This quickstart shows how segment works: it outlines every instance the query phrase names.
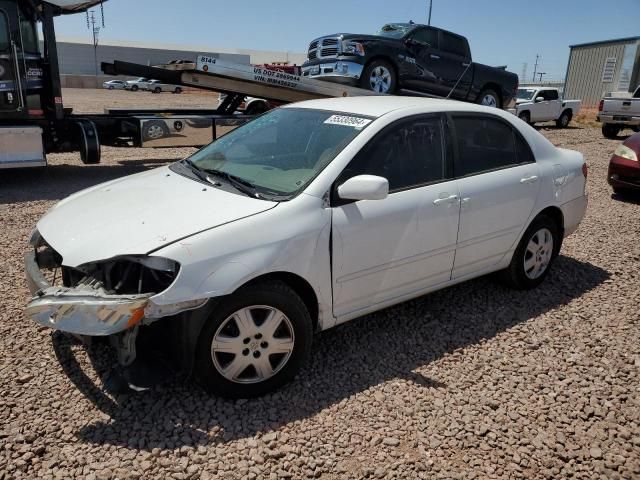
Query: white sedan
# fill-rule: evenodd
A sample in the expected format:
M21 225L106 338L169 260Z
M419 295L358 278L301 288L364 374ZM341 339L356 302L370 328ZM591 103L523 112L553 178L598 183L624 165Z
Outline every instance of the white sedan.
M105 89L112 90L116 89L121 90L125 89L126 84L124 81L116 80L110 80L103 83L103 88Z
M136 337L156 332L180 352L180 362L209 390L229 397L250 397L275 389L293 377L310 354L313 334L354 318L496 270L514 289L534 288L544 280L560 250L562 239L576 230L586 211L586 165L580 152L557 148L521 120L502 110L445 100L382 96L314 100L275 109L230 132L181 162L88 188L60 202L38 222L25 263L33 297L25 311L38 324L79 335L111 337L123 365L135 360Z

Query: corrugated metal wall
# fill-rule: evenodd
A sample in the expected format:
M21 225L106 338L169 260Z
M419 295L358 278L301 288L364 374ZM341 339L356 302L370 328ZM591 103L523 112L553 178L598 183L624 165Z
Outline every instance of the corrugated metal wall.
M583 106L590 107L596 106L604 93L617 90L617 86L621 71L624 49L629 43L618 42L572 47L570 56L565 87L564 98L582 100ZM610 57L616 57L615 71L613 82L602 82L605 60ZM630 43L634 45L635 41Z

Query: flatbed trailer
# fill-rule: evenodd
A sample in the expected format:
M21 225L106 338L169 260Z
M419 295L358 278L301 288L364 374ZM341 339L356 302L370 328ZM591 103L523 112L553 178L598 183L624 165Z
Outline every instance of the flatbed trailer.
M98 4L100 0L83 1L59 0L0 0L0 38L9 38L7 45L0 44L0 168L45 166L47 153L66 152L79 152L84 163L91 164L100 162L101 145L139 147L204 146L220 135L253 117L236 111L246 97L258 97L277 103L285 103L318 98L375 94L367 90L309 79L263 66L240 65L221 61L212 55L199 55L196 65L153 67L118 61L103 64L102 69L106 74L138 76L157 79L162 82L225 93L224 100L214 109L107 109L104 113L79 115L63 105L53 18L59 15L82 12ZM37 22L41 23L45 51L40 52L37 43ZM28 45L23 34L25 28L30 29L36 41Z

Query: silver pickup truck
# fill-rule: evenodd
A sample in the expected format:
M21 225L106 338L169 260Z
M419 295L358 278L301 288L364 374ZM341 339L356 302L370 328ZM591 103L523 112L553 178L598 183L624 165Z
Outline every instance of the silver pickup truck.
M607 138L616 138L619 132L626 128L629 128L636 132L640 131L640 86L638 86L632 96L618 93L613 93L601 99L599 105L597 120L602 123L602 133Z

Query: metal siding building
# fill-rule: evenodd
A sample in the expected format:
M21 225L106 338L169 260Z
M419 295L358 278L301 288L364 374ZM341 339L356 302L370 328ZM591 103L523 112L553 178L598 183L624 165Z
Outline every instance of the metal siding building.
M590 107L596 106L603 95L608 92L617 91L633 91L640 81L640 36L620 39L574 45L570 45L570 53L564 89L564 98L582 100L583 106Z

